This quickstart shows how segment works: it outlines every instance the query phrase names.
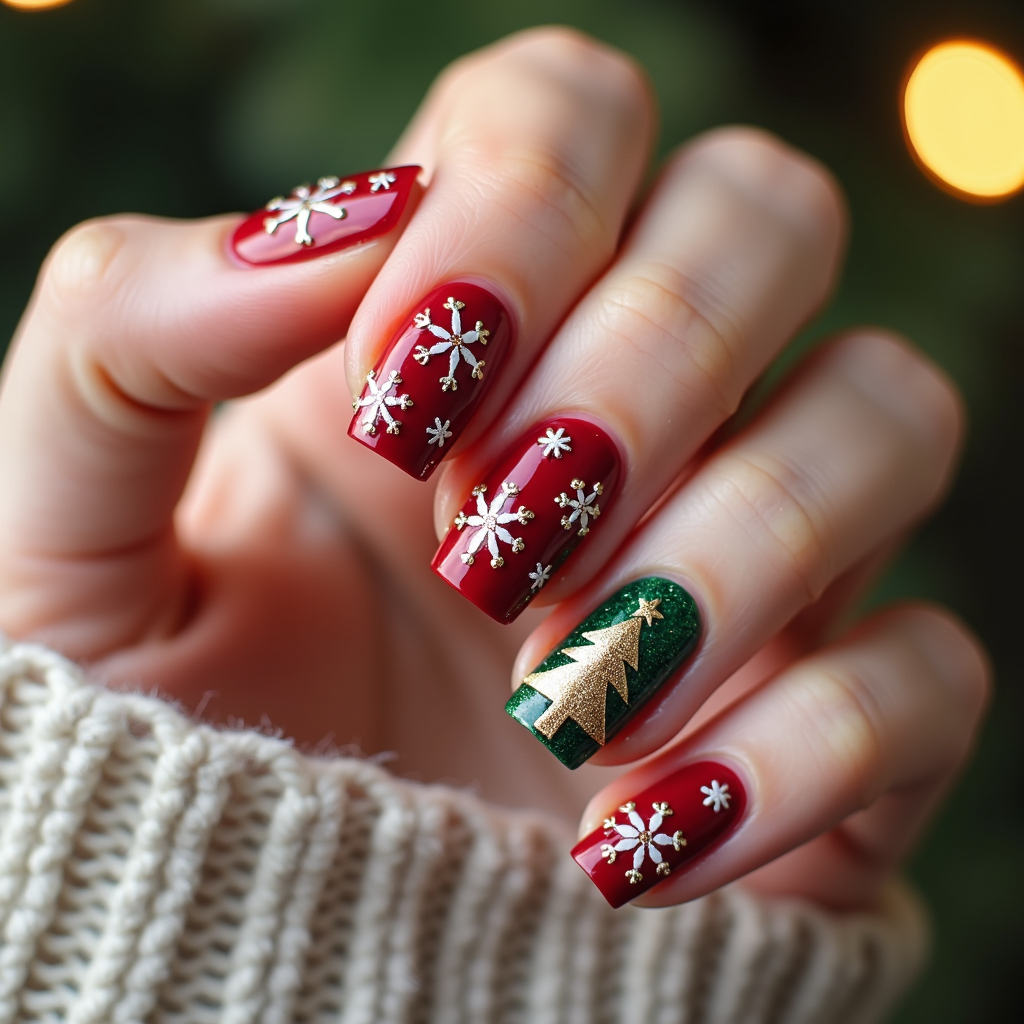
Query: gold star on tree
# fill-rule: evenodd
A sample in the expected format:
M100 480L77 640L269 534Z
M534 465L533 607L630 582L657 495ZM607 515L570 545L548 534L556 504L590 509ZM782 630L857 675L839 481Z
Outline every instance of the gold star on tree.
M656 609L661 600L649 601L639 598L640 608L625 621L603 629L583 633L583 638L590 641L590 645L563 649L561 653L573 659L573 663L542 672L529 675L522 681L552 701L551 706L534 722L534 728L550 740L569 717L576 721L592 739L601 745L605 744L605 721L608 686L613 686L625 703L629 701L625 663L637 672L639 665L639 638L644 618L649 626L656 620L665 617Z
M633 617L643 617L646 621L648 626L651 626L653 619L664 619L664 615L656 610L661 603L661 598L649 601L642 597L638 598L639 606L638 610L633 613Z

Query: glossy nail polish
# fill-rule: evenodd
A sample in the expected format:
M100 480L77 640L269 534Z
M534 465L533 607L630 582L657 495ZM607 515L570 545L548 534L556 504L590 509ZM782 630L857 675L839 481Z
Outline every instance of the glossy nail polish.
M510 623L540 591L574 549L594 530L599 517L614 501L622 473L619 452L608 434L594 423L575 417L556 417L536 425L518 439L472 491L432 561L434 571L480 609L501 623Z
M449 282L429 293L404 318L374 369L369 372L361 394L353 404L354 412L348 434L409 474L425 481L462 433L504 363L512 342L512 324L507 310L488 290L470 282Z
M240 224L231 238L232 251L243 262L254 266L298 262L355 246L386 234L398 224L421 169L417 166L405 166L353 175L347 178L322 177L316 183L297 186L289 195L275 198Z
M525 678L506 704L506 710L570 769L578 768L612 738L653 694L674 675L698 644L701 626L694 598L675 582L659 577L647 577L627 584L587 617Z
M605 819L603 826L579 841L571 854L614 909L624 905L717 846L741 820L747 803L744 787L735 772L723 764L707 761L686 766L630 800Z

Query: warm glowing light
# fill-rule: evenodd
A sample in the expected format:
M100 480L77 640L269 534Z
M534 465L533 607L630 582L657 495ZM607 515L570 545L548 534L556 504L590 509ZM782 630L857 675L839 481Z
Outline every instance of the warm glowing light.
M63 6L72 0L0 0L0 2L4 3L11 7L25 9L42 9Z
M952 41L935 46L918 61L907 82L904 94L904 121L909 141L923 165L946 184L963 193L991 199L1008 195L1024 185L1024 77L1014 63L993 48L970 41Z

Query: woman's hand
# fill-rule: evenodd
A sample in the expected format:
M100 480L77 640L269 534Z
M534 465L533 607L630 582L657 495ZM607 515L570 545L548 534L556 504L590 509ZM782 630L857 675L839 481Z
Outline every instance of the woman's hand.
M576 815L589 797L578 858L615 902L662 884L644 900L662 905L692 898L760 868L750 884L843 906L864 904L898 862L967 755L986 697L989 670L976 640L945 611L924 607L891 608L843 634L840 616L948 485L963 429L959 400L947 378L906 342L866 328L824 344L750 424L722 430L759 374L829 296L844 243L843 204L833 180L814 162L761 132L731 128L699 138L673 154L636 210L652 144L653 104L642 74L620 54L563 29L523 33L459 62L441 76L390 161L424 166L426 193L406 173L322 183L322 210L281 202L236 233L236 216L189 224L120 216L74 228L48 259L5 370L0 419L0 624L11 636L40 639L85 662L110 685L154 688L215 720L271 724L304 744L397 752L398 773L478 786L489 799ZM509 622L531 597L555 611L498 626L428 570L438 531L437 571L496 619ZM420 478L449 454L435 490L346 438L346 431ZM355 228L383 191L397 198L362 236ZM515 704L519 725L502 711L512 662ZM543 747L570 761L600 752L572 774ZM209 421L214 402L236 399Z

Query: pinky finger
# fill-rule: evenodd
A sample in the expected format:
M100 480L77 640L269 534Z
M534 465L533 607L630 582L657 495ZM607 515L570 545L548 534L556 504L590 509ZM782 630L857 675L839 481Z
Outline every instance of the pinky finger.
M584 836L572 854L615 907L648 892L643 905L662 906L691 900L781 858L756 879L760 886L840 907L868 904L913 840L943 790L965 761L989 695L989 669L979 643L948 613L924 606L905 606L876 615L840 643L794 665L722 713L698 731L612 783L590 803L582 824Z

